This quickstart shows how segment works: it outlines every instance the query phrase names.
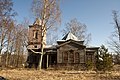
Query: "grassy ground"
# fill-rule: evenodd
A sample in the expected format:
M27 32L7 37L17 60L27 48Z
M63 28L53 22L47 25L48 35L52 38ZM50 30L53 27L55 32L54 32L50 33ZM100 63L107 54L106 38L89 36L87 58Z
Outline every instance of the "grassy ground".
M75 71L71 70L73 71L58 70L35 70L31 69L33 70L21 69L2 69L4 70L0 70L0 76L2 76L8 79L9 80L120 80L120 70L113 71L104 73L103 72L99 72L97 73L94 71Z

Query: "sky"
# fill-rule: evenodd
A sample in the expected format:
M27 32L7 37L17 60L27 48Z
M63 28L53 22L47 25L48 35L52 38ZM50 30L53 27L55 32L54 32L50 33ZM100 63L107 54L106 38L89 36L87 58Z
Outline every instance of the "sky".
M120 12L120 0L61 0L60 8L61 10L61 24L59 29L62 30L65 26L66 23L70 21L70 20L75 18L80 22L84 24L86 24L88 33L91 33L91 41L89 45L92 46L101 46L103 44L108 45L107 42L108 40L109 42L109 38L111 35L113 31L114 33L114 25L111 23L113 23L112 10L116 10ZM30 9L31 9L32 0L13 0L14 4L13 9L19 14L16 17L17 22L20 23L25 19L23 18L28 18L32 24L34 21L34 16L32 14Z

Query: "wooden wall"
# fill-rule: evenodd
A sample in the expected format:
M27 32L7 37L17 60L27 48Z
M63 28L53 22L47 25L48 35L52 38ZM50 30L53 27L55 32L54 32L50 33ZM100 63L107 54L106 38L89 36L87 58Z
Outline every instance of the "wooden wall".
M86 57L85 59L86 53L85 52L85 48L81 46L77 47L75 46L71 46L70 44L66 44L68 45L65 45L61 47L58 49L57 50L57 63L67 63L65 64L70 63L70 64L73 63L85 63L86 59L85 61Z

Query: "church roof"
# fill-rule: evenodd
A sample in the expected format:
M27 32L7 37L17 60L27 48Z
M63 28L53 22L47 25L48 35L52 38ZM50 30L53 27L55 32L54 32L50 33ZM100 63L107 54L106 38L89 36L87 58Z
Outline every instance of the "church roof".
M71 40L79 41L79 39L74 35L70 32L64 36L62 40L68 40L73 39Z
M41 25L41 21L40 18L36 18L35 23L34 21L33 25Z

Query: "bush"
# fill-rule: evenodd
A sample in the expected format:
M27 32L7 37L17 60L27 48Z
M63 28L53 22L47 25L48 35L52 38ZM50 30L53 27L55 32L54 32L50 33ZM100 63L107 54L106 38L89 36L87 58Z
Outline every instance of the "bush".
M94 62L88 61L87 60L86 66L87 70L92 70L94 66L93 63Z

